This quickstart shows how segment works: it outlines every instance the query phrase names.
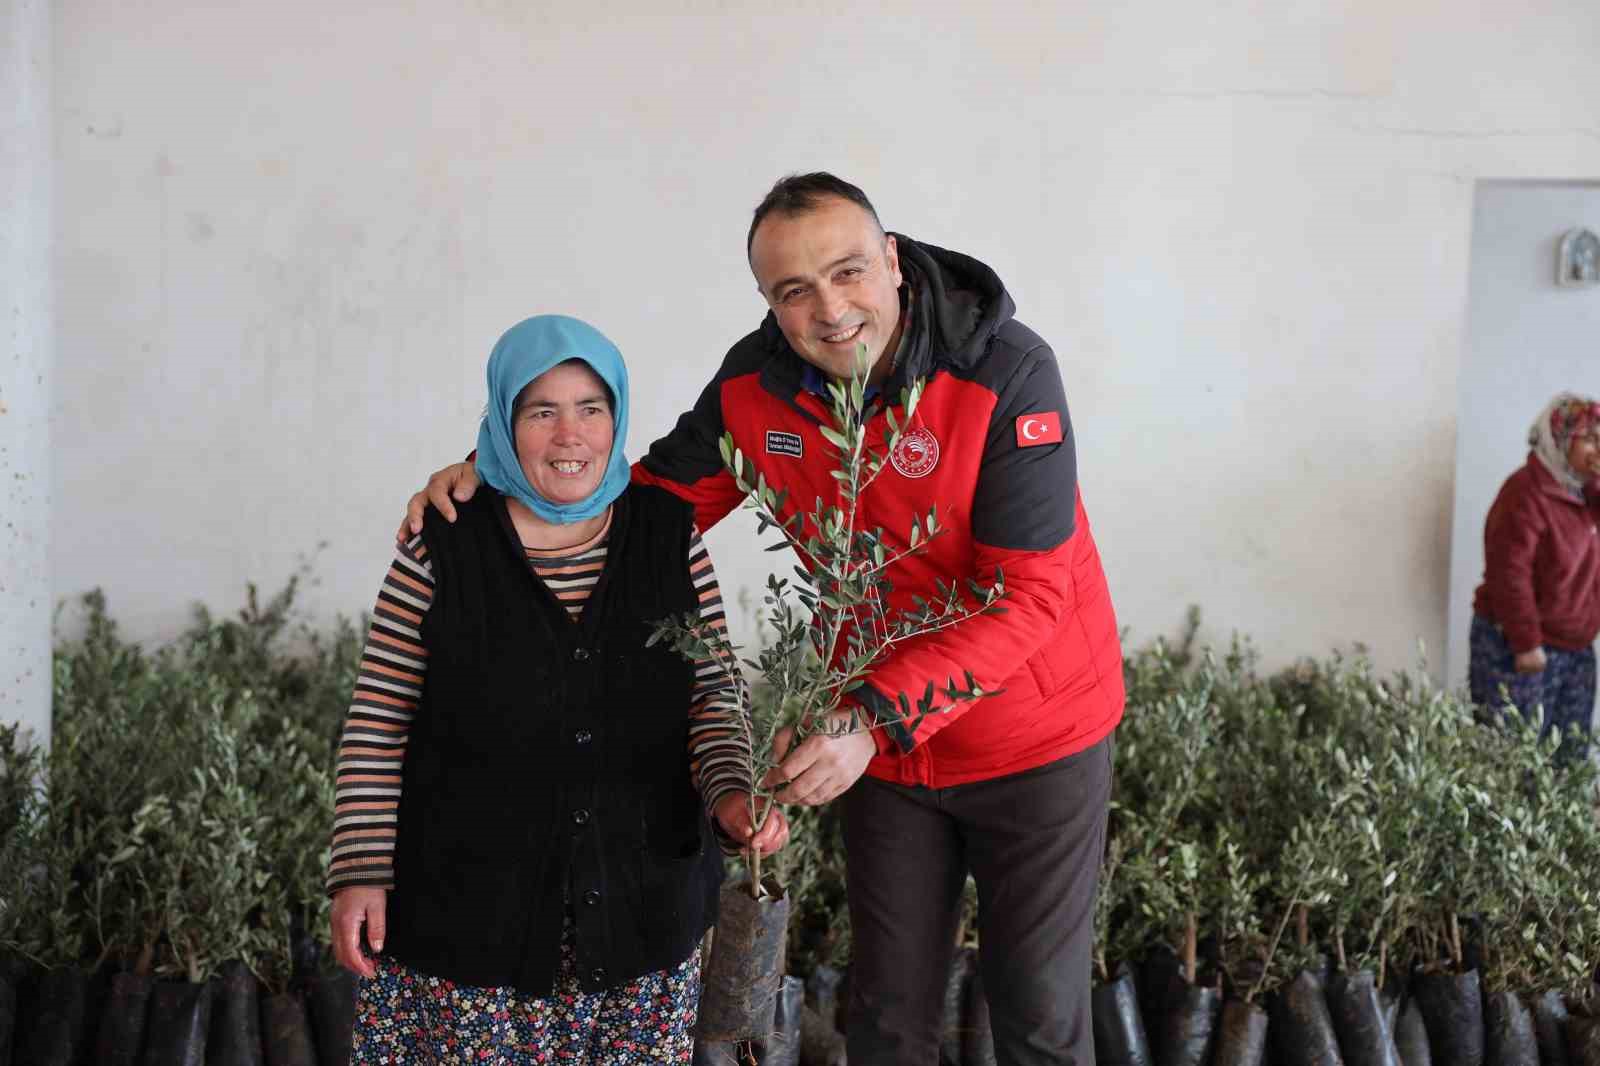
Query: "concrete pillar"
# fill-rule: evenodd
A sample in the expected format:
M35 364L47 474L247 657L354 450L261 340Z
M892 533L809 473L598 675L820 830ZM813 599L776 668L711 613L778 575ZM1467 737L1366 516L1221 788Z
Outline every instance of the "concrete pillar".
M51 84L51 6L48 0L0 0L0 723L22 722L41 743L49 743L51 696L51 629L53 598L50 551L51 491L49 436L53 358L53 170Z

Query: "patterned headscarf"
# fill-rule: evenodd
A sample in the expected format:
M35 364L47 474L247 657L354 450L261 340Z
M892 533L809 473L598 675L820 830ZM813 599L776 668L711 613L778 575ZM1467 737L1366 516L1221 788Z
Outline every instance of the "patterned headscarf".
M556 314L530 318L507 330L493 349L487 367L488 403L478 438L476 467L479 477L497 491L521 501L548 523L570 524L599 516L628 487L631 472L623 450L628 426L628 385L626 368L619 350L595 328L577 319ZM515 400L527 384L557 365L573 358L585 362L611 391L614 438L606 470L594 493L580 502L556 504L539 495L527 481L516 452L512 417Z
M1565 391L1553 398L1534 421L1528 433L1528 443L1541 463L1569 493L1579 500L1583 499L1584 478L1572 469L1566 455L1574 437L1594 430L1600 423L1600 403Z

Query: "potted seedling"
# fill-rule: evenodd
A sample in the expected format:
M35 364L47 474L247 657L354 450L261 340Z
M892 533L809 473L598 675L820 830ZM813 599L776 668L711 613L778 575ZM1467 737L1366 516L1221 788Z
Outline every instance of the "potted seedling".
M763 826L774 796L772 743L780 730L792 729L796 742L817 734L837 735L882 727L852 696L876 665L899 643L954 626L997 605L1005 590L998 571L990 584L942 582L932 600L916 597L906 610L892 607L887 571L904 558L922 552L942 530L936 507L915 517L904 535L862 526L862 506L915 414L923 383L913 381L886 415L887 429L876 443L863 421L868 358L861 344L852 380L829 382L830 423L819 428L836 459L837 499L817 501L810 511L791 508L785 488L769 483L727 434L719 442L723 461L758 517L758 532L778 528L801 559L791 578L769 577L762 604L767 637L754 659L744 659L725 633L691 614L662 622L653 635L693 661L714 663L739 693L747 756L745 766L752 824ZM788 904L785 886L762 872L760 852L748 854L748 875L724 887L701 999L698 1034L707 1041L762 1038L770 1027ZM898 693L899 713L911 730L926 716L988 694L968 671L962 679L929 684L913 697ZM753 710L743 672L748 666L770 696Z
M327 768L310 754L314 741L292 720L278 719L264 736L255 756L258 778L274 787L269 824L261 846L270 877L261 896L258 921L262 946L251 961L260 982L263 1041L266 1066L309 1066L318 1061L317 1033L312 1020L322 995L317 977L325 951L311 932L327 930L327 901L322 888L332 816L333 784ZM342 1037L335 1030L334 1015L342 1017L347 1042L352 1013L334 1004L347 999L353 1010L353 986L328 986L334 993L319 1013L329 1022L323 1040ZM330 1044L327 1054L337 1062L337 1050ZM312 1012L308 1012L306 994L309 990Z
M87 942L84 933L83 896L75 874L84 857L83 841L69 815L70 801L65 799L64 778L48 774L40 793L19 807L19 820L6 842L3 860L7 869L0 894L0 953L22 962L22 968L40 973L29 1010L19 1014L17 1031L13 1034L16 1061L52 1066L69 1066L84 1052L89 1008L87 975L82 967Z
M1132 962L1144 945L1144 924L1136 920L1136 901L1144 895L1137 864L1127 862L1134 841L1149 838L1139 814L1113 801L1108 812L1108 841L1095 899L1094 928L1092 1014L1097 1061L1117 1066L1152 1066L1154 1060L1148 1032L1141 1012Z
M1217 941L1217 968L1227 993L1219 1019L1214 1066L1259 1066L1265 1059L1269 1016L1258 1000L1263 988L1264 959L1269 957L1268 932L1262 917L1261 900L1267 885L1248 854L1239 844L1226 824L1218 824L1214 849L1216 872L1214 919Z
M1144 1011L1145 1026L1158 1060L1164 1063L1201 1062L1210 1054L1222 998L1214 983L1201 983L1199 937L1214 875L1208 815L1214 810L1219 761L1214 747L1216 666L1208 652L1200 669L1183 677L1180 689L1129 713L1119 745L1128 758L1127 796L1117 802L1139 812L1137 832L1125 834L1126 852L1120 856L1116 876L1131 879L1138 894L1130 918L1150 938L1163 943L1178 964L1175 974L1148 968L1144 997L1159 1008Z
M1419 686L1407 696L1417 706L1427 740L1420 774L1408 796L1419 813L1417 834L1411 843L1425 864L1422 904L1413 931L1419 973L1412 982L1435 1058L1464 1066L1480 1066L1484 1058L1484 1035L1480 976L1467 962L1464 940L1464 918L1480 910L1484 866L1499 860L1486 847L1486 827L1493 811L1493 800L1475 781L1482 769L1472 758L1465 732L1478 728L1467 709L1447 694Z

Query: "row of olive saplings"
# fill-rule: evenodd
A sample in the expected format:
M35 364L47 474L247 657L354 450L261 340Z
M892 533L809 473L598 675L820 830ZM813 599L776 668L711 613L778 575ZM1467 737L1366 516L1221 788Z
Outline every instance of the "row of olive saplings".
M52 749L46 759L8 730L0 736L0 901L0 1016L15 1024L0 1027L0 1063L8 1050L18 1062L136 1062L309 1063L347 1058L354 985L333 970L326 949L327 909L323 883L331 810L333 733L348 686L349 632L338 648L313 648L320 661L295 660L272 647L289 600L284 595L259 612L253 596L240 621L215 622L202 613L184 638L152 654L119 640L100 602L91 602L86 636L56 651Z
M352 982L324 970L321 945L308 932L324 928L319 871L312 870L323 851L297 832L322 821L315 798L330 786L286 732L278 744L258 750L248 771L236 759L236 741L211 718L211 736L183 793L147 796L122 826L95 824L65 785L60 755L6 837L5 869L23 882L10 887L0 947L9 957L0 998L12 1001L16 1025L9 1041L17 1062L72 1063L93 1048L92 1061L110 1063L211 1061L309 1063L319 1042L324 1063L338 1061L340 1043L347 1051ZM280 789L265 788L260 774L285 768L292 774ZM307 998L313 1002L318 1041L306 1013Z
M1484 727L1460 700L1411 675L1380 682L1362 660L1333 657L1265 680L1254 676L1249 648L1237 643L1222 657L1192 651L1192 632L1175 650L1160 644L1128 658L1129 708L1118 738L1110 838L1097 908L1095 1030L1102 1061L1170 1064L1504 1062L1596 1062L1594 968L1600 957L1600 898L1589 872L1600 867L1593 767L1559 769L1531 726ZM808 975L800 1028L804 1062L830 1062L848 1020L832 965L848 955L848 930L839 913L844 871L835 827L823 816L800 813L782 872L797 910L790 929L789 970ZM981 1066L994 1060L983 993L969 950L957 953L948 983L942 1053L946 1062Z
M1596 965L1600 960L1600 841L1594 764L1557 765L1553 737L1540 742L1536 720L1482 723L1472 707L1413 673L1380 682L1364 662L1336 657L1263 680L1254 676L1250 650L1237 642L1227 655L1195 654L1188 640L1175 650L1159 645L1128 660L1129 708L1118 738L1116 786L1097 919L1096 1029L1106 1060L1165 1063L1414 1063L1430 1050L1433 1063L1565 1061L1600 1063Z

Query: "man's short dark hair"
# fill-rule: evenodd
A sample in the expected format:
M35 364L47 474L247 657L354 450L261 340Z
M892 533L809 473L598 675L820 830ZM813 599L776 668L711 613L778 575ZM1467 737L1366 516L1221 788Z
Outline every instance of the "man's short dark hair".
M866 211L882 233L883 227L875 209L865 193L857 186L826 172L788 175L778 180L755 209L747 237L747 259L753 244L754 233L765 217L775 212L786 217L801 215L816 209L827 198L840 198L852 202Z

